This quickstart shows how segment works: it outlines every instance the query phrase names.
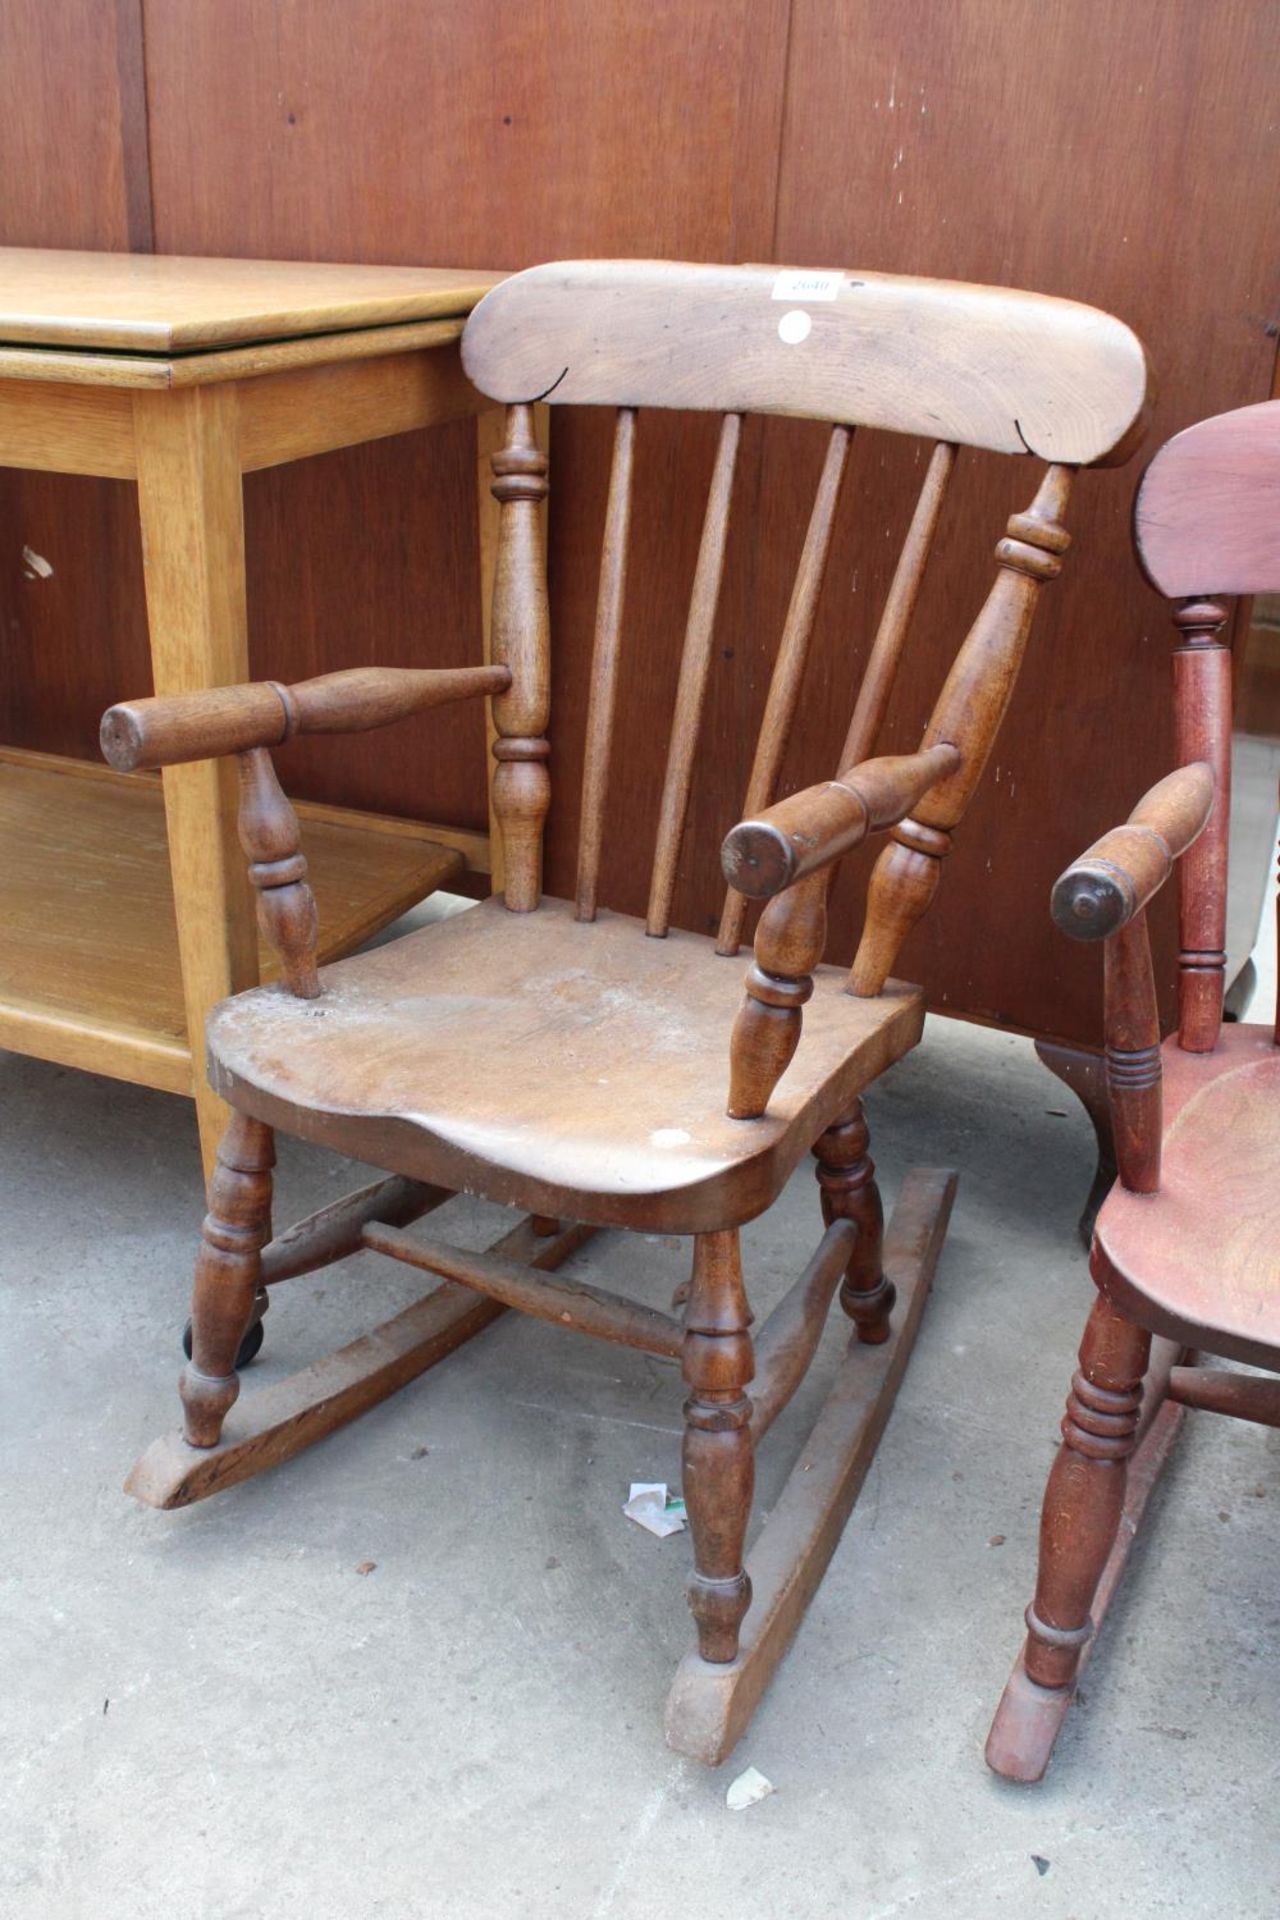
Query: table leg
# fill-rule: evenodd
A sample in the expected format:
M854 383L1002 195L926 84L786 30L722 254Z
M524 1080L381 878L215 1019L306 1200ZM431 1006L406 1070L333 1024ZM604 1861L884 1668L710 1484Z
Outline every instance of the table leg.
M137 393L134 411L139 498L154 691L164 695L242 681L249 677L237 388L228 383L193 389ZM169 851L188 1033L193 1059L193 1086L206 1178L227 1120L227 1109L208 1087L204 1069L203 1031L206 1013L218 1000L257 982L257 949L251 889L235 833L235 763L224 759L168 768L163 775Z

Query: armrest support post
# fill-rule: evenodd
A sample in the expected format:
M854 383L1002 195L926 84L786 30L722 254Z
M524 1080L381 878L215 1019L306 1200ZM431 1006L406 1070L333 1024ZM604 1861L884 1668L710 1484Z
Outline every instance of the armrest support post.
M763 1116L772 1093L793 1058L802 1035L802 1008L813 993L812 969L819 963L826 939L829 874L823 870L799 881L793 888L770 901L759 921L754 944L754 959L746 974L744 997L732 1031L730 1050L730 1087L727 1111L730 1118L749 1119Z
M307 880L307 861L301 851L299 823L295 811L281 788L270 754L265 748L254 748L238 755L241 793L238 826L241 845L250 862L249 876L258 894L257 915L263 934L280 957L286 985L298 998L315 999L322 993L317 970L318 912L314 894Z
M1105 1066L1119 1176L1124 1187L1139 1193L1154 1193L1159 1187L1162 1137L1162 1074L1158 1012L1145 911L1139 911L1107 940L1105 948Z
M756 932L753 963L746 974L744 998L731 1037L728 1114L741 1120L760 1117L800 1043L803 1007L813 993L813 969L819 964L826 944L828 894L836 862L870 833L896 824L936 783L954 776L962 763L958 750L948 743L938 743L911 756L876 758L846 770L837 780L794 795L730 831L721 858L727 880L741 892L768 898Z

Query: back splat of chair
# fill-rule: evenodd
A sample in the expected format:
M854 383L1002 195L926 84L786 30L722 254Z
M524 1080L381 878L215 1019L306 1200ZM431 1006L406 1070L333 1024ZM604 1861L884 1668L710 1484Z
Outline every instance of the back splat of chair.
M1176 436L1153 459L1139 491L1135 519L1138 553L1153 583L1173 601L1176 744L1180 765L1062 876L1053 891L1053 918L1063 933L1105 942L1105 1064L1120 1174L1098 1217L1090 1260L1098 1297L1087 1325L1043 1505L1039 1574L1025 1641L989 1734L987 1761L1001 1775L1028 1783L1042 1776L1184 1414L1190 1406L1280 1427L1280 1381L1199 1364L1200 1355L1220 1355L1280 1374L1280 1052L1274 1027L1223 1023L1231 732L1231 662L1222 596L1276 590L1280 577L1280 403L1268 402L1205 421ZM1161 1046L1145 908L1177 863L1179 888L1179 1030Z
M632 939L631 998L644 996L654 960L704 949L678 1017L695 1040L705 1092L704 1171L675 1184L661 1151L632 1158L635 1182L610 1188L592 1149L557 1183L473 1145L464 1151L410 1123L389 1098L364 1121L355 1097L320 1107L298 1092L309 1051L342 1039L344 997L332 995L324 1031L293 1016L280 993L243 995L209 1025L214 1083L236 1110L213 1184L197 1293L194 1360L184 1379L185 1436L158 1441L133 1471L131 1490L157 1506L187 1504L291 1454L422 1371L507 1306L682 1362L687 1391L684 1481L696 1560L690 1595L699 1645L679 1671L666 1716L670 1743L701 1760L719 1761L736 1741L819 1581L874 1453L911 1349L952 1203L954 1174L916 1169L885 1230L859 1093L920 1037L923 995L889 978L902 941L925 910L1010 698L1042 585L1058 573L1069 539L1062 522L1075 467L1124 459L1137 438L1146 390L1142 350L1126 327L1095 310L1037 296L885 276L600 261L532 269L491 292L468 322L463 359L476 386L508 407L506 439L491 461L500 517L489 668L379 679L383 705L360 725L481 690L492 698L495 814L502 837L505 908L546 933L565 969ZM755 410L824 420L830 436L773 671L741 821L723 845L728 891L715 944L671 928L672 904L710 676L742 416ZM638 415L651 406L722 414L681 659L645 921L624 924L598 905L617 717ZM774 803L785 747L798 707L851 441L859 425L922 436L934 443L834 779ZM590 685L579 854L572 916L542 895L542 828L550 803L550 640L542 540L548 462L533 433L538 402L616 408ZM277 788L262 820L271 746L315 712L322 682L114 708L103 735L115 765L153 766L208 752L241 752L251 804L241 834L295 993L326 992L333 968L319 974L295 825ZM956 656L918 753L872 759L956 458L964 445L1044 460L1034 497L997 545L995 583ZM366 1247L443 1277L446 1284L375 1334L236 1409L235 1341L269 1285ZM753 1338L738 1229L772 1203L798 1158L813 1149L826 1232L811 1261ZM602 1223L694 1237L683 1320L549 1272ZM755 1446L807 1373L836 1291L855 1333L804 1455L745 1562ZM272 1242L268 1216L271 1127L275 1124L389 1168L390 1176ZM829 886L838 860L872 832L889 830L849 978L821 965ZM462 1186L530 1209L530 1217L487 1254L466 1253L402 1230ZM514 1085L469 1109L470 1139L574 1132L574 1093L550 1061L529 1123ZM658 1067L642 1049L618 1041L611 1148ZM735 1021L724 988L752 897L766 900ZM515 953L529 949L484 906L461 919ZM288 1069L255 1067L245 1035L257 1020ZM445 955L456 921L429 933Z

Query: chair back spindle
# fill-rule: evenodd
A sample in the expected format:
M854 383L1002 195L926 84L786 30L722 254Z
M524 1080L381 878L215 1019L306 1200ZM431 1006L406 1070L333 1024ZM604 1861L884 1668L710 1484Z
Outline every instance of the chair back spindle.
M583 921L594 921L611 763L626 586L633 483L636 409L623 407L617 414L610 484L606 508L588 710L576 890L576 917Z
M773 670L749 780L744 810L747 816L765 809L773 797L800 695L833 534L836 512L854 429L838 425L832 428ZM724 903L715 951L724 956L737 954L748 903L742 895L729 888Z
M919 596L947 490L954 469L957 449L952 443L935 443L857 694L856 702L839 761L840 771L869 758L880 733Z
M741 414L729 413L723 417L716 458L706 506L685 635L659 817L646 924L648 935L662 938L668 931L681 840L687 816L696 749L706 702L716 616L724 571L732 489L740 438Z

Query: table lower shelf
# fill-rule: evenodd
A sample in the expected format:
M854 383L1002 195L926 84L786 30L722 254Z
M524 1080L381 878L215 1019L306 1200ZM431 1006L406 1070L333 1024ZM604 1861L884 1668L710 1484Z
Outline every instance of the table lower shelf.
M168 1091L192 1093L192 1059L187 1039L162 794L158 778L117 774L102 766L14 749L0 749L0 1047ZM456 845L440 844L429 827L301 802L296 804L321 920L321 960L339 958L478 860L483 835L450 834ZM279 972L273 954L263 947L259 957L264 980Z

